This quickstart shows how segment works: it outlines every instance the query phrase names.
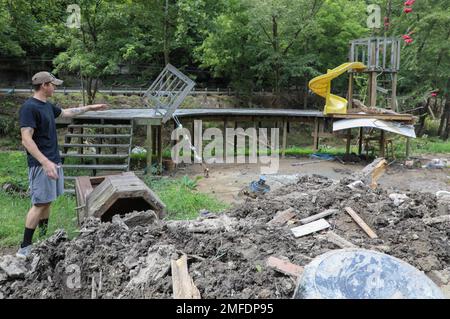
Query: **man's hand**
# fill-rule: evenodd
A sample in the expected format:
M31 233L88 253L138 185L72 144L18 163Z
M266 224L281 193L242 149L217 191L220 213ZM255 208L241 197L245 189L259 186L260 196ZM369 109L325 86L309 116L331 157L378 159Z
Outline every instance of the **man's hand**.
M88 107L90 111L100 111L108 109L108 105L106 104L96 104L87 106Z
M48 160L41 164L45 172L48 177L55 180L59 178L58 174L57 165L49 160Z

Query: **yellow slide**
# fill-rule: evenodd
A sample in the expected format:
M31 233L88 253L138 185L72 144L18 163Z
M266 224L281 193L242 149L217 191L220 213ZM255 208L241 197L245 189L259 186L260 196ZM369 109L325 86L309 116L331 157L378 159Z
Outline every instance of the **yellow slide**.
M337 77L343 73L350 69L362 70L366 68L365 64L358 62L348 62L341 65L331 70L328 70L327 73L314 78L309 82L309 88L315 93L320 96L324 97L326 100L326 104L324 110L324 114L334 113L337 114L346 114L347 110L347 100L337 95L331 94L331 80Z

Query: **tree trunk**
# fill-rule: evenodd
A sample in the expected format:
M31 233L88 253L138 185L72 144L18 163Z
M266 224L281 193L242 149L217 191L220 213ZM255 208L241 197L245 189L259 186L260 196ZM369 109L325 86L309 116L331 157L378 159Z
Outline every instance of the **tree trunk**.
M278 27L277 18L276 16L272 16L272 29L273 43L272 43L275 56L275 61L273 66L275 79L274 88L274 99L273 104L278 104L279 99L280 95L280 85L281 69L279 53L279 40Z
M422 137L424 133L425 126L425 122L428 114L428 107L430 103L430 97L428 97L425 104L423 108L420 109L419 120L417 131L417 136Z
M168 13L169 6L168 4L168 0L165 1L165 6L164 25L164 49L163 47L164 53L164 57L165 65L169 64L170 62L170 52L169 43L168 26L169 22Z
M450 79L448 79L447 82L445 94L444 96L445 102L442 113L440 124L438 131L438 135L444 140L448 139L449 135L450 118L450 103L449 99L450 83Z
M446 101L444 107L444 113L441 120L442 129L442 133L440 136L443 140L447 140L449 138L450 134L450 100L448 94L446 96Z

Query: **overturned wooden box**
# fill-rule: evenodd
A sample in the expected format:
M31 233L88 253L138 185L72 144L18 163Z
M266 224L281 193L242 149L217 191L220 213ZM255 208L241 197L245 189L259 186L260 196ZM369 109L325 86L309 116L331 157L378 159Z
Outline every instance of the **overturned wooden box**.
M99 218L104 222L111 221L114 215L123 215L135 211L140 211L153 210L159 218L164 218L166 206L153 191L141 180L132 172L126 172L118 175L114 175L98 177L81 176L76 178L75 186L76 190L78 223L81 224L88 217L94 217Z

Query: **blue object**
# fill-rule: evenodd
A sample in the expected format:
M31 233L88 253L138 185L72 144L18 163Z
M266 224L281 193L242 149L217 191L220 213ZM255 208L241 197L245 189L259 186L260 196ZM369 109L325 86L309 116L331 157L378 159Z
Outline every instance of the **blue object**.
M303 275L299 281L294 295L295 299L444 299L443 293L426 275L404 261L388 255L374 251L352 248L331 251L317 257L305 267Z
M315 153L310 155L310 158L314 159L327 160L334 160L335 158L335 156L329 154L321 153Z
M252 181L250 184L250 191L253 193L266 193L270 191L270 186L266 184L266 177L262 175L261 175L258 181Z

